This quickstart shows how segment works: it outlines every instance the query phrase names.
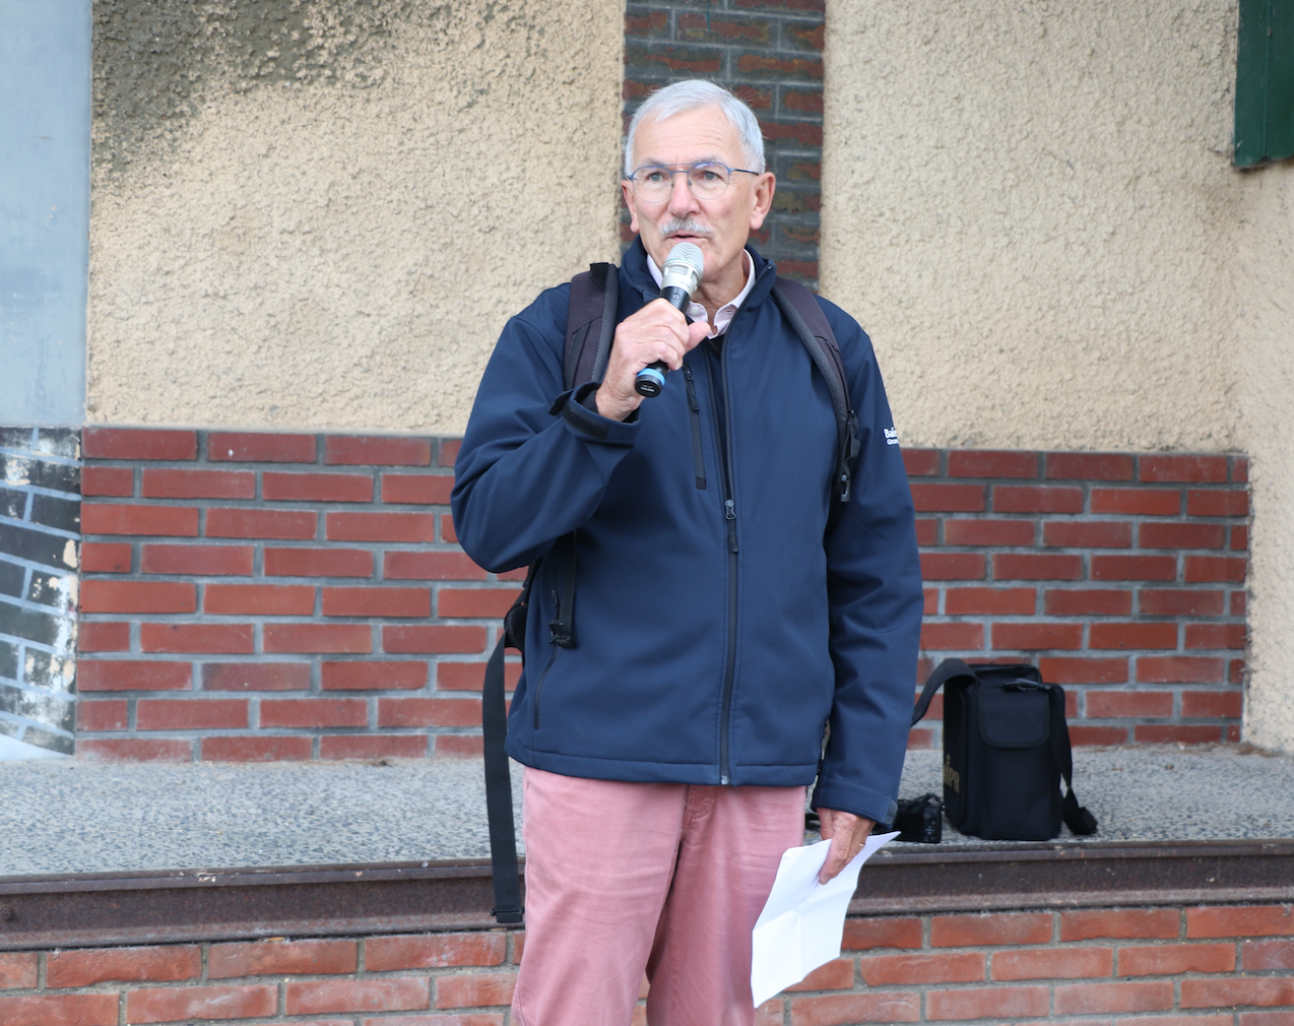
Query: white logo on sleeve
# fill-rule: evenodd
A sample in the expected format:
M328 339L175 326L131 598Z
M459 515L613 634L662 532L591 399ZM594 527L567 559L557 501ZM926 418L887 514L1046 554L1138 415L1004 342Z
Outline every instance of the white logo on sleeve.
M892 427L884 429L884 434L888 445L898 445L899 441L898 434L895 428Z

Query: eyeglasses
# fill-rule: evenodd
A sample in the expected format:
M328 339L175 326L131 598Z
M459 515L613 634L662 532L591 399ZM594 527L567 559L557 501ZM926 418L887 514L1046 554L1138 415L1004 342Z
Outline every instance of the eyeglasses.
M648 202L661 202L667 199L672 191L674 176L681 173L685 175L692 193L699 199L714 199L726 191L734 174L743 173L755 175L760 172L730 167L718 162L708 161L673 168L659 165L644 165L633 172L630 176L636 195Z

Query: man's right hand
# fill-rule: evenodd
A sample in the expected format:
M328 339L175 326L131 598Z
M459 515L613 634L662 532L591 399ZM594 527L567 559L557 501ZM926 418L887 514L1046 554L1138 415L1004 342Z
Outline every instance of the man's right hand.
M659 360L675 371L682 367L683 357L709 334L709 325L704 320L688 324L683 314L664 299L657 299L620 323L617 327L606 373L596 393L597 413L610 419L623 421L640 405L644 398L635 389L637 375L642 369Z

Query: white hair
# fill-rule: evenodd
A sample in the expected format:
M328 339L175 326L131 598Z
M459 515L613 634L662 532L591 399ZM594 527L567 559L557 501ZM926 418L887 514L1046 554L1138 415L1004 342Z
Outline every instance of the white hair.
M765 171L764 142L756 117L749 106L723 87L704 80L695 79L676 82L662 88L650 96L636 111L628 129L624 155L624 171L627 178L635 169L633 165L633 151L637 128L646 119L664 120L679 114L711 106L719 108L740 136L749 170L760 172Z

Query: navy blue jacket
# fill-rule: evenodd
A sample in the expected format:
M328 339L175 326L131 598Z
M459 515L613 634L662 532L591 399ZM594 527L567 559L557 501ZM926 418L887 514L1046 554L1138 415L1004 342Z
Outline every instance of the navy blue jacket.
M603 418L564 391L563 358L570 284L547 290L507 324L485 372L457 461L452 513L460 543L477 563L496 573L528 565L568 532L577 531L573 648L555 646L549 630L565 578L558 559L545 559L536 578L527 625L525 669L511 705L507 751L523 764L571 776L629 781L790 786L818 781L812 804L887 822L897 793L912 706L923 600L910 491L871 342L852 317L819 299L839 343L862 436L851 497L829 535L830 482L837 451L836 423L826 383L771 296L776 268L751 250L758 278L718 348L702 342L629 423ZM619 269L619 319L631 315L659 294L637 241Z

